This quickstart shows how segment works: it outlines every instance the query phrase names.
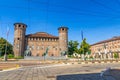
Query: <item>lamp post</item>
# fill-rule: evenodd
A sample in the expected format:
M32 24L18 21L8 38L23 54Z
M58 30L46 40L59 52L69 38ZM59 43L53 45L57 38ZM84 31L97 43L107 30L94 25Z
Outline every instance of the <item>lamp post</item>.
M7 43L9 32L10 30L8 26L7 31L7 35L6 33L7 37L5 49L4 60L5 61L7 61Z
M5 49L4 60L5 61L7 61L7 40L6 42Z

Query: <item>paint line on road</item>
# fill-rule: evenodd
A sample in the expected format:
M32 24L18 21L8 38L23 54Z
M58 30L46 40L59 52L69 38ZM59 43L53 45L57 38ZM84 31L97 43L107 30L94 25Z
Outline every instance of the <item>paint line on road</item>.
M33 67L36 68L46 68L53 67L57 67L61 66L72 65L70 64L58 64L56 65L52 65L39 67Z
M17 68L15 68L5 69L1 71L0 72L5 72L15 70L21 68L19 67Z

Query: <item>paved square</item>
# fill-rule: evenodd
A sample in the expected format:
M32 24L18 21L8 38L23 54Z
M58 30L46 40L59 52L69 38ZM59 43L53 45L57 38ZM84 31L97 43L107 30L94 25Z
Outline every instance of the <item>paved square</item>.
M119 63L105 63L101 64L91 64L93 65L89 64L58 64L50 65L52 64L46 65L41 65L33 66L23 67L19 69L15 70L9 71L0 72L0 80L102 80L104 79L100 76L100 72L106 68L109 67L115 68L119 68L120 67ZM116 80L113 77L109 76L105 79L108 80Z

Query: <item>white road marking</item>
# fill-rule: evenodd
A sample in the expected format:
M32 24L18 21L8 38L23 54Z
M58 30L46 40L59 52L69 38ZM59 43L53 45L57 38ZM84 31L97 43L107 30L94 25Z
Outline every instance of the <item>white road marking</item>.
M5 72L15 70L20 68L10 68L12 69L8 69L1 71L0 72Z
M71 64L55 64L57 65L52 65L39 67L33 67L36 68L44 68L55 67L64 66L69 65Z

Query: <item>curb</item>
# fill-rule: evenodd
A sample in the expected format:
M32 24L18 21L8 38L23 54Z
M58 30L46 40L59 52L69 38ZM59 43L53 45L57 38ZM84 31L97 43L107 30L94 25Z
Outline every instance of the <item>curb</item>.
M72 63L69 62L67 63L67 62L63 64L97 64L108 63L120 63L120 61L101 61L95 62L92 61L88 62L70 62Z
M17 66L13 68L1 69L0 68L0 72L10 71L13 70L21 68L19 65L15 65Z

